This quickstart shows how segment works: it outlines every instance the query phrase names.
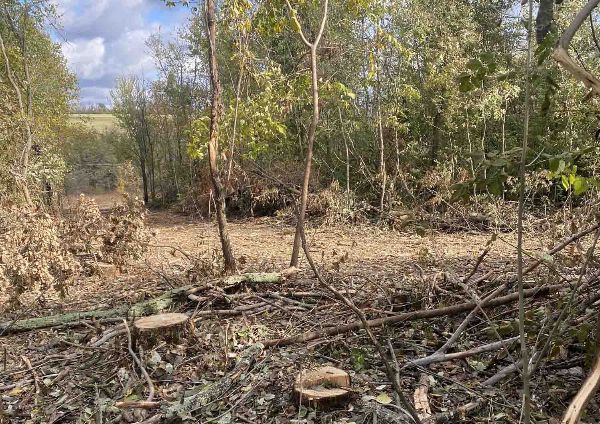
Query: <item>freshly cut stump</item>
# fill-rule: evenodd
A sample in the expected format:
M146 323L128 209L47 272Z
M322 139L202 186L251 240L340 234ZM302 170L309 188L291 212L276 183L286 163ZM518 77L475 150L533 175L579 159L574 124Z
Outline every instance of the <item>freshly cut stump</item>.
M312 370L308 370L301 373L297 376L294 386L294 396L299 404L306 404L322 408L336 405L348 399L351 393L348 389L351 383L349 374L341 369L329 366L325 366Z
M177 342L186 328L189 318L186 314L178 313L165 313L148 316L138 319L133 323L136 343L140 343L146 347L150 347L158 341L162 341Z

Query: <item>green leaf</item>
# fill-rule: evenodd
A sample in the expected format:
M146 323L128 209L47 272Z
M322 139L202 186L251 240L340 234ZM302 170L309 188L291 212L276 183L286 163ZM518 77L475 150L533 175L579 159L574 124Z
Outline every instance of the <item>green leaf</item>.
M568 191L570 186L569 180L568 180L567 176L563 175L562 174L561 179L563 188Z
M574 195L578 196L586 192L588 188L587 179L583 177L579 176L577 177L576 177L573 183Z

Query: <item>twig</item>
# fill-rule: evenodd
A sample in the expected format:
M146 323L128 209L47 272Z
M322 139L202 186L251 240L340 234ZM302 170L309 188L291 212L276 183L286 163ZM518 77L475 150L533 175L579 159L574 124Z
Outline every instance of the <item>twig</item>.
M124 318L123 321L127 335L128 343L128 350L133 359L140 369L143 375L147 382L149 389L149 393L147 399L148 402L151 402L153 400L155 391L153 382L152 381L141 361L133 350L132 345L132 339L130 330L126 320Z
M298 226L300 233L303 249L307 260L316 277L320 284L332 293L355 313L359 319L362 327L366 332L371 342L376 349L384 364L388 378L389 378L403 406L409 413L415 423L420 424L421 422L412 404L408 402L402 391L399 382L387 356L384 349L375 336L372 331L369 322L363 312L348 298L341 293L334 287L323 279L316 267L306 241L306 237L302 226Z
M561 423L562 424L576 424L579 422L579 418L590 400L594 395L600 385L600 352L596 359L595 365L590 374L570 404Z
M501 349L519 340L519 335L511 338L487 344L468 350L459 352L446 354L440 354L436 353L427 357L410 362L411 365L425 366L434 363L444 362L456 359L461 359L482 353L494 351Z
M122 409L154 409L160 407L161 402L157 401L151 401L145 400L147 401L125 401L115 402L115 407Z
M25 364L28 370L30 371L34 378L34 382L36 391L36 394L40 394L40 387L39 378L32 365L30 360L25 355L21 355L21 359Z

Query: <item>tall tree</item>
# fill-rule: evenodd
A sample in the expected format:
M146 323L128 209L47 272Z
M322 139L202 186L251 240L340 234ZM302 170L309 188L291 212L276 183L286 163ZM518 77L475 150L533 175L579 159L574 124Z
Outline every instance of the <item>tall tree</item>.
M225 197L219 173L218 161L219 145L219 121L222 108L221 97L221 90L216 52L217 29L216 26L216 0L207 0L205 7L208 41L208 51L211 92L210 125L208 146L209 166L216 204L217 204L216 213L226 272L231 273L236 272L236 263L231 243L227 229L227 222L225 210Z
M33 99L32 95L26 36L30 18L29 4L25 1L21 11L21 18L17 20L11 13L11 8L7 3L2 3L2 20L11 30L19 45L20 59L24 75L21 81L17 76L10 61L4 40L0 30L0 47L4 61L6 75L14 90L17 99L21 121L24 127L23 136L23 146L16 170L13 170L16 185L20 188L26 204L31 207L33 203L29 188L29 170L30 154L34 143L32 126L33 120Z

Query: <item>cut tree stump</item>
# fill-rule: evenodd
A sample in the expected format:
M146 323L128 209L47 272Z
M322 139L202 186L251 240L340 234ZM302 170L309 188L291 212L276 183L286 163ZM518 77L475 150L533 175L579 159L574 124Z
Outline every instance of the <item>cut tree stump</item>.
M186 329L186 325L189 319L188 315L180 313L162 313L141 318L136 320L133 325L134 329L134 339L145 346L150 347L158 341L162 341L177 342L180 338L182 334Z
M296 379L294 386L294 397L299 404L306 404L321 408L335 405L349 398L351 391L348 389L351 383L349 374L341 369L329 366L325 366L312 370L308 370L300 373Z

